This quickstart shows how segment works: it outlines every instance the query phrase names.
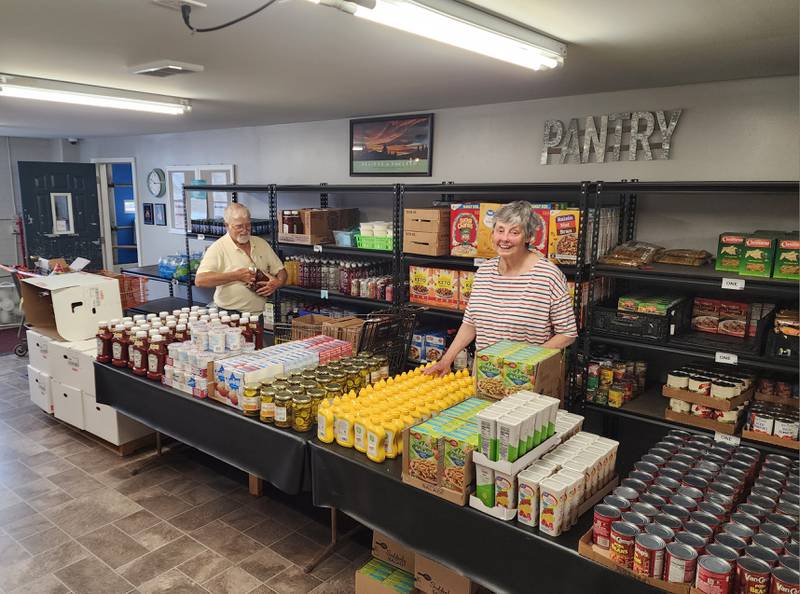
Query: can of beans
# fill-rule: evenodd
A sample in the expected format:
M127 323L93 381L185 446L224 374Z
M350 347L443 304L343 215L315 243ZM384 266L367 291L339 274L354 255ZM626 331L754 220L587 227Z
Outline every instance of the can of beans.
M693 512L697 510L698 501L689 497L681 495L675 495L670 499L670 503L676 505L683 507L691 512Z
M747 546L751 542L754 532L751 528L743 524L733 521L720 525L721 534L730 534L742 540Z
M794 556L786 554L779 557L778 564L779 566L788 568L796 571L800 569L800 560Z
M644 502L640 500L636 503L632 504L631 511L638 513L646 517L650 522L657 514L658 516L659 511L654 505Z
M675 479L665 475L661 475L656 478L654 482L655 485L658 485L668 489L674 494L680 487L680 482Z
M743 512L736 512L730 516L731 522L735 522L746 526L751 529L753 533L757 533L760 528L761 523L759 519L747 513Z
M632 504L638 501L639 493L634 489L627 487L619 486L614 489L612 493L616 496L621 497L627 500Z
M702 490L698 488L684 484L677 491L676 495L686 497L693 500L697 503L703 501L704 494ZM684 479L684 483L688 479L693 478L687 475Z
M622 486L636 490L640 494L646 491L648 487L647 483L635 478L629 477L622 480L620 484Z
M654 476L658 476L658 468L655 464L642 460L640 460L634 463L634 468L639 471L646 472Z
M683 531L676 534L675 538L675 542L679 542L688 546L695 550L698 554L701 554L705 551L706 539L699 535L688 531Z
M670 528L676 533L683 530L683 523L680 518L669 514L662 512L654 518L654 523L662 525Z
M708 487L709 483L708 479L699 475L699 471L693 470L682 478L682 485L685 489L690 487L700 492L700 498L697 500L702 500L702 495Z
M673 493L668 489L660 485L653 485L648 488L647 493L653 494L658 496L664 499L666 504L671 497Z
M771 573L771 567L763 561L750 557L742 557L737 561L734 594L767 594L769 586Z
M667 502L665 498L656 494L648 492L640 494L640 499L639 504L645 504L655 508L658 512Z
M667 477L676 480L680 484L685 473L680 469L666 466L660 469L660 476Z
M786 543L789 539L791 535L791 531L787 527L771 521L768 521L761 525L760 532L762 534L768 534L778 539L783 543ZM786 515L781 517L787 517Z
M669 544L666 547L664 563L664 580L668 582L679 583L690 583L694 577L698 555L695 549L690 546L676 541Z
M642 456L641 460L652 464L659 468L663 467L666 463L666 459L664 457L649 453Z
M635 543L636 536L639 534L639 529L636 525L623 521L616 521L611 523L609 553L612 561L628 568L632 568Z
M629 511L631 505L630 501L622 497L617 496L612 494L607 496L603 498L603 503L617 508L622 512Z
M698 504L698 511L711 515L718 519L720 522L724 521L727 514L725 508L721 505L717 503L710 501L703 501Z
M739 555L736 550L722 544L716 543L711 543L706 548L706 554L719 558L731 564L735 571L735 569Z
M731 564L724 560L710 555L702 555L697 562L697 570L695 582L695 588L705 594L717 594L730 592L733 579L733 568Z
M649 486L653 483L655 479L654 475L648 472L638 470L634 470L629 473L628 477L634 479L640 480L648 486Z
M715 516L709 513L698 510L691 514L692 520L706 525L712 529L713 533L717 531L721 525L722 521Z
M650 523L645 528L645 532L659 537L666 543L673 542L675 533L674 530L668 526L658 523Z
M777 501L771 498L759 494L755 494L751 493L747 498L747 503L751 504L756 505L765 509L769 513L775 510L777 505Z
M778 555L770 549L756 544L751 544L746 547L745 552L745 556L752 557L765 562L772 567L777 566Z
M783 567L777 567L772 572L770 590L770 594L798 594L800 591L800 573L791 569Z
M765 519L768 512L763 508L759 506L752 504L747 503L743 503L737 506L737 511L746 513L756 517L761 521Z
M665 541L661 538L653 534L643 533L636 536L635 540L633 564L632 567L633 571L639 575L650 577L661 578L663 574L664 556L666 545Z
M796 543L789 543L785 545L785 550L786 554L800 560L800 544Z
M781 489L772 487L762 484L754 484L751 490L751 495L759 495L767 497L773 500L777 504L781 496Z
M677 518L682 522L689 521L691 512L686 508L679 505L674 504L670 503L662 507L662 513L668 514Z
M744 551L748 544L745 540L733 534L724 532L721 532L715 536L714 543L723 545L736 551L739 556L743 555Z
M779 556L783 554L784 550L784 545L781 540L767 533L761 532L753 536L752 543L774 551Z
M706 455L706 457L698 462L695 467L698 470L703 470L709 472L713 475L718 474L721 470L721 463L724 463L720 456Z
M666 464L662 470L662 475L664 470L670 470L679 473L681 477L686 474L691 470L691 466L683 461L673 458Z
M610 540L611 524L621 518L621 511L617 508L610 505L602 504L597 504L594 509L593 534L593 543L604 549L608 549L610 545Z
M713 537L714 533L713 529L709 526L703 523L696 521L690 521L684 524L685 531L700 536L704 540L704 544L710 543Z
M791 503L787 501L782 501L784 502L779 503L776 511L779 513L790 516L790 517L797 518L800 514L800 505Z
M640 531L645 527L650 521L648 517L640 513L632 511L622 512L622 521L630 523L638 527Z

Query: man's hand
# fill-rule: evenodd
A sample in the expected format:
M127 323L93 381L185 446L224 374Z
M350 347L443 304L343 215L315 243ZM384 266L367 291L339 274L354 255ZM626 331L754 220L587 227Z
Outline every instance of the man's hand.
M256 273L247 268L241 268L232 272L231 274L233 278L230 280L244 283L248 285L254 285L256 277Z
M256 287L256 293L260 296L264 297L268 297L274 293L281 285L280 281L274 276L270 274L267 274L268 281L259 282Z

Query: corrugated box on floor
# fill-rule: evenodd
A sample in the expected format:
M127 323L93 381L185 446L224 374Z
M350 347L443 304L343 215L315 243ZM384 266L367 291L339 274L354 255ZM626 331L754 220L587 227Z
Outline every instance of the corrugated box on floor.
M374 531L372 543L372 556L386 562L396 567L414 573L414 551L411 549L390 538L384 534Z
M474 594L477 590L477 584L466 577L418 553L415 556L415 584L417 589L426 594Z
M96 339L74 342L52 342L49 349L51 374L55 380L69 386L77 388L88 394L95 396L95 389L93 365L97 352Z
M355 572L355 594L411 594L415 593L413 573L394 567L379 559L373 558Z
M54 329L46 328L32 328L27 330L26 335L26 340L28 345L29 365L40 372L52 375L50 364L50 348L52 343L60 341L61 338Z

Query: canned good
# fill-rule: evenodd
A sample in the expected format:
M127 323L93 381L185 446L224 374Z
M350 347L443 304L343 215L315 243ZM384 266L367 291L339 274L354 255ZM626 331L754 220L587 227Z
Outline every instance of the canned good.
M657 513L667 502L665 498L655 494L648 492L640 495L640 502L648 505L656 509Z
M709 527L713 532L717 531L722 522L718 518L711 514L699 510L691 513L692 520L696 522L701 523Z
M622 497L628 500L632 504L638 501L639 493L635 490L631 488L627 487L619 486L614 489L613 494L619 497Z
M616 521L611 523L609 553L612 561L627 568L632 568L635 543L636 536L639 534L639 528L635 525L625 521Z
M779 416L774 418L773 435L782 439L797 441L800 430L800 423L797 418L786 416Z
M706 540L701 536L692 532L687 531L683 531L676 534L674 541L689 546L696 551L698 555L704 552Z
M779 556L783 554L784 550L784 543L778 538L762 531L753 536L752 542L754 545L758 545L774 551Z
M703 501L704 494L702 490L693 486L688 486L686 485L679 488L675 495L685 497L692 500L697 504ZM688 476L683 479L685 480L690 478L692 478Z
M740 537L730 533L721 532L715 536L714 543L723 545L736 551L739 556L743 555L745 549L748 545L747 541Z
M634 468L637 470L649 473L654 476L657 476L659 473L659 469L655 464L641 460L634 463Z
M632 511L622 512L622 521L632 524L636 526L641 530L649 523L649 518L643 514Z
M613 506L605 504L600 504L595 506L594 510L593 533L593 543L602 548L607 550L610 546L610 542L611 526L613 522L618 521L621 517L621 511L617 508Z
M724 520L727 514L725 508L721 505L712 501L701 501L698 505L698 511L700 511L711 515L721 522Z
M680 484L685 474L681 469L669 467L668 465L660 469L660 476L668 477L675 480ZM678 463L682 466L682 464Z
M631 511L638 513L646 517L649 521L657 515L658 515L659 511L656 507L648 503L646 503L640 500L639 502L633 503L631 507Z
M800 545L796 542L791 542L785 545L785 550L786 554L791 556L797 559L800 559Z
M768 521L761 525L760 534L767 534L774 537L784 543L788 541L791 535L791 531L787 527L771 521ZM787 515L782 517L788 517Z
M694 577L697 560L697 551L692 547L677 541L666 545L664 564L664 580L668 582L677 583L690 583Z
M800 567L800 563L798 560L798 558L791 555L786 554L779 557L778 566L782 567L786 567L793 570L797 571Z
M681 487L680 483L676 480L672 478L665 476L659 476L655 479L654 484L662 486L668 489L674 493Z
M755 558L765 562L771 567L774 567L777 563L778 559L778 555L772 550L756 544L751 544L746 547L745 552L745 556Z
M755 533L753 529L743 524L732 521L722 525L720 528L720 534L729 534L743 541L747 546L751 541Z
M695 582L695 587L704 594L717 594L730 592L733 579L733 566L728 562L720 558L709 555L703 555L698 559L697 566L697 572Z
M774 511L777 505L777 501L765 496L751 493L747 499L747 503L749 503L764 508L768 513Z
M692 498L701 501L703 493L708 487L710 481L700 476L689 473L682 478L682 486L687 489L690 488L694 489Z
M650 494L653 494L664 499L666 504L673 493L667 488L660 485L653 485L646 491Z
M640 480L635 478L628 477L628 478L622 480L620 484L621 486L631 488L635 490L640 494L644 493L647 489L647 484Z
M653 484L655 480L655 476L651 473L637 470L635 470L629 473L628 478L638 480L642 482L647 486L649 486Z
M682 522L689 521L691 512L687 509L679 505L674 504L670 503L662 507L662 513L668 514L677 518Z
M769 586L771 571L771 567L763 561L750 557L741 557L737 562L735 573L735 594L766 594Z
M671 529L675 534L683 529L683 523L678 517L662 512L654 518L654 524L658 525L662 525L667 527Z
M679 495L675 495L670 499L670 503L683 507L691 512L696 511L698 503L697 500L685 496Z
M675 531L667 525L653 522L655 523L648 524L645 528L645 532L659 537L666 543L674 541Z
M253 384L248 384L244 387L243 396L241 402L242 411L245 416L255 417L259 416L260 408L260 384L252 383Z
M739 555L736 550L732 548L719 543L712 543L706 546L706 554L716 557L728 562L735 569Z
M698 535L703 539L705 544L711 542L714 532L710 526L696 521L692 521L685 523L684 527L687 532Z
M619 512L629 511L631 506L631 502L623 497L621 497L612 494L607 496L603 498L603 503L610 506L615 507L621 511Z
M639 575L659 578L663 575L664 555L666 548L666 542L658 536L647 533L637 535L635 539L633 563L632 566L633 571Z
M610 407L619 408L625 403L625 390L623 385L619 382L615 382L608 388L607 397L607 405Z
M800 572L784 567L776 567L772 572L770 590L770 594L797 594L800 590Z
M767 510L759 506L752 504L744 503L737 506L737 511L744 512L756 517L761 521L765 519L767 514Z
M641 460L655 465L658 470L665 465L667 461L663 457L653 454L648 453L642 456Z
M731 515L731 522L734 522L738 524L741 524L749 528L755 533L759 530L761 523L759 519L751 515L744 512L737 512Z

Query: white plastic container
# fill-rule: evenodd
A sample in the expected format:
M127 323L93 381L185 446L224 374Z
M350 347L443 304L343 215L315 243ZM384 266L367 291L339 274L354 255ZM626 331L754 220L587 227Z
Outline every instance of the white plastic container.
M497 431L497 420L501 415L490 407L477 413L476 418L479 424L480 437L479 444L481 453L490 460L497 461L498 444Z
M519 445L520 433L523 423L522 419L512 415L507 414L497 418L498 460L503 461L514 462L519 456Z
M365 236L374 236L374 228L372 222L361 222L360 225L360 235Z
M569 482L554 475L544 479L540 484L539 527L540 533L552 536L557 536L561 534L564 524L564 515L566 504L567 493L569 488Z
M515 509L517 499L516 494L516 477L495 471L495 506L511 510Z

